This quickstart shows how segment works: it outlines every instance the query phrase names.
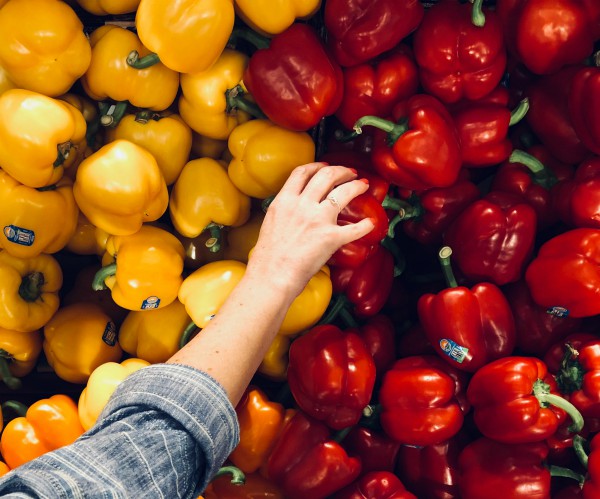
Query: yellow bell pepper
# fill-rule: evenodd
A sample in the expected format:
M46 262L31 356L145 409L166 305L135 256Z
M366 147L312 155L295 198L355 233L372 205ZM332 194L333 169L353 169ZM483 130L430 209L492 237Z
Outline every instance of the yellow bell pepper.
M202 72L181 75L181 85L182 93L178 102L180 115L192 129L198 133L207 137L219 140L226 140L234 128L240 124L250 119L250 115L237 105L244 105L235 99L232 90L240 84L249 59L245 54L231 49L225 49L216 62L208 69Z
M290 337L281 334L277 334L271 343L258 369L259 373L264 376L275 381L286 381L287 377L288 359L288 354L291 342Z
M118 305L129 310L151 310L169 305L176 299L183 279L184 248L180 241L173 235L165 230L145 224L134 234L126 236L110 236L107 242L106 251L112 262L98 271L93 283L94 289L111 288L112 298Z
M87 385L81 392L78 402L78 409L79 419L84 430L88 430L93 427L117 386L127 378L132 373L151 364L147 361L137 358L129 358L120 363L114 362L108 362L101 365L94 369L87 381Z
M275 195L281 188L294 168L301 165L313 162L315 155L315 145L311 136L305 132L296 132L276 125L268 120L257 119L241 124L233 130L228 140L228 147L233 157L228 167L228 173L233 183L243 192L252 197L263 199Z
M168 193L166 184L157 163L152 154L140 146L125 140L114 140L84 160L79 166L73 189L75 199L81 211L96 227L114 235L128 235L137 232L144 222L156 221L166 210L168 205Z
M119 362L122 356L122 350L117 340L117 329L113 321L98 305L91 303L77 303L72 305L62 307L46 325L43 330L44 336L43 349L48 362L59 378L72 383L86 383L92 372L99 366L107 362Z
M167 112L158 114L146 111L135 114L131 114L124 116L116 127L108 129L106 135L107 141L121 139L128 140L148 150L155 158L167 185L173 184L189 159L192 142L192 132L189 126L183 121L179 115Z
M75 12L66 2L59 0L11 0L0 11L0 64L7 72L10 79L20 88L31 90L53 97L67 92L71 87L85 72L90 64L91 56L90 44L83 31L83 25Z
M175 99L179 86L179 73L168 68L164 64L158 63L145 69L136 69L127 64L127 57L133 49L144 55L148 54L148 50L143 46L136 34L125 28L109 24L96 29L90 36L90 40L92 47L92 55L89 67L81 79L84 90L92 99L100 101L108 98L117 101L128 101L133 106L160 111L168 108Z
M71 252L80 255L96 255L100 256L104 253L105 245L102 245L97 236L97 228L79 211L76 227L74 233L67 243L65 248Z
M17 88L15 84L11 81L6 71L0 64L0 95L1 95L8 90L15 88Z
M246 265L230 259L206 264L193 272L185 279L179 290L179 300L183 303L188 314L197 327L204 328L219 310L231 292L239 282L245 273Z
M289 27L297 20L305 20L311 18L319 9L321 5L321 0L235 0L235 10L237 15L247 24L256 31L267 36L280 33Z
M238 190L230 180L224 166L219 162L210 158L200 158L189 162L184 167L171 192L169 208L171 219L177 232L183 236L192 238L197 236L205 230L219 226L236 226L243 225L248 219L250 215L250 198ZM220 238L216 233L215 238Z
M227 233L227 244L225 248L223 258L226 259L236 260L244 263L248 263L248 257L250 252L257 242L260 230L265 214L263 211L254 211L247 222L240 226L230 228Z
M24 258L34 257L42 253L54 253L64 248L72 237L76 230L79 211L74 198L72 188L72 182L69 178L64 177L51 187L38 189L26 186L18 182L4 171L0 169L0 226L4 230L0 239L0 247L13 256Z
M179 350L180 340L182 333L192 320L187 313L183 304L177 299L167 306L159 309L145 312L139 311L130 311L119 330L119 341L124 351L133 356L144 360L150 363L160 363L165 362Z
M64 170L63 163L70 153L72 146L84 140L86 132L86 122L80 111L67 102L27 90L19 89L5 91L0 97L0 164L3 170L20 182L31 187L44 187L55 183L62 177Z
M27 333L9 330L5 328L0 328L0 377L7 386L12 389L17 389L21 387L21 382L20 378L30 373L35 367L39 356L42 350L42 335L40 330L31 331Z
M205 70L214 64L227 44L234 26L235 14L232 0L205 0L201 2L194 0L141 0L136 13L136 26L138 34L144 46L155 53L166 66L180 73L197 73Z
M12 256L3 249L0 253L0 297L2 297L2 305L0 309L0 327L21 332L30 332L41 328L48 322L58 309L60 301L58 294L63 282L63 275L60 265L54 257L42 253L36 257L24 259Z
M227 148L227 140L223 140L213 139L200 134L192 130L192 138L191 159L196 159L206 157L218 160L223 158L222 157Z
M86 11L95 15L101 16L126 14L135 12L139 4L140 0L77 0L77 3Z
M192 238L188 238L176 233L176 235L183 245L185 250L184 268L194 270L208 263L225 259L224 257L225 249L225 245L220 245L215 252L214 246L208 247L207 242L210 246L214 240L213 234L209 231L205 231L196 237Z

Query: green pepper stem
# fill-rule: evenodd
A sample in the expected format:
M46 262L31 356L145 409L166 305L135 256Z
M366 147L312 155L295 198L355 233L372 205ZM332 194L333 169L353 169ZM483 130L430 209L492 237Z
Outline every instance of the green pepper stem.
M472 11L471 20L473 25L477 27L484 27L486 19L482 9L483 0L471 0L473 4Z
M39 299L42 294L42 287L45 283L44 273L40 272L31 272L23 277L18 292L22 299L28 302L34 302Z
M357 138L362 132L362 130L359 132L355 131L349 132L345 132L342 130L338 129L334 132L334 136L337 141L343 143L349 142Z
M151 119L156 121L160 120L160 115L157 113L150 110L145 109L140 111L135 114L134 121L141 124L147 124Z
M516 108L511 111L509 126L512 126L520 122L524 118L528 111L530 106L528 98L523 98L520 102Z
M345 307L344 307L339 311L339 316L348 328L354 328L358 327L358 323L354 317L349 310Z
M549 190L557 181L557 180L552 171L546 168L544 164L532 155L516 148L511 154L508 161L511 163L519 163L524 165L532 172L532 176L535 183Z
M8 410L12 411L20 417L25 417L28 409L28 407L24 404L15 400L4 401L1 405L2 412L6 412Z
M588 463L589 457L585 449L587 442L584 438L579 435L575 435L573 438L573 448L576 455L578 459L584 468L584 469L588 469Z
M181 335L178 346L179 346L179 349L183 348L190 340L193 334L199 329L197 325L192 321L185 327Z
M127 65L135 69L146 69L150 67L155 65L160 62L160 58L156 53L152 53L145 56L141 58L138 51L132 50L126 58Z
M538 400L541 406L548 404L559 408L565 411L570 416L572 423L569 428L569 431L573 433L579 433L583 427L584 423L583 417L577 408L572 403L560 396L549 392L550 386L542 381L544 380L537 380L533 386L533 394Z
M402 120L401 122L397 123L375 116L369 115L360 118L356 121L353 127L354 131L358 134L361 134L363 126L373 126L388 133L388 142L392 144L396 142L400 136L408 130L408 124L407 120Z
M571 470L570 469L554 465L549 465L548 469L552 477L563 477L570 478L574 479L578 481L580 485L583 485L585 478L584 476Z
M351 425L350 427L344 428L338 431L332 436L331 440L332 440L338 443L341 443L346 437L349 434L353 427Z
M225 94L226 98L226 112L229 113L236 109L243 111L256 118L262 119L266 119L267 117L256 103L243 98L244 92L240 84L230 89L226 90Z
M561 362L560 370L556 378L561 393L565 394L569 394L581 389L585 372L583 367L577 359L578 357L578 353L568 341L565 345L565 353Z
M245 474L238 468L234 466L223 466L216 473L213 478L214 479L227 474L231 474L231 484L236 485L244 485L246 480Z
M52 166L55 168L62 166L69 155L71 150L72 145L70 141L68 141L57 145L57 157Z
M14 390L21 389L22 383L20 379L12 375L10 371L9 364L12 359L12 355L6 351L0 348L0 378L6 385L9 389Z
M263 212L263 213L267 213L267 211L270 205L273 201L275 197L276 196L271 196L262 200L261 204L261 208Z
M206 226L204 230L208 230L211 236L206 240L205 245L209 250L210 252L215 253L219 252L221 249L221 242L223 238L222 232L223 226L215 223L211 223Z
M345 308L349 302L346 296L342 293L340 293L332 300L328 309L322 318L319 320L318 325L329 324L333 322L337 318L341 311L341 310Z
M92 290L98 291L106 289L105 280L107 278L115 275L117 268L117 263L113 262L97 271L93 279L92 284Z
M458 287L458 284L453 272L450 260L452 254L452 250L449 246L445 246L440 249L438 254L438 258L440 262L441 266L447 285L452 288Z
M99 102L100 117L99 120L101 125L105 127L109 127L113 128L117 126L125 114L127 110L128 105L126 101L120 101L115 103Z
M381 245L391 253L393 257L394 261L394 277L397 277L404 273L406 269L406 259L399 246L393 238L394 237L389 235L385 237L381 240Z
M228 45L235 47L240 39L250 43L257 49L264 49L270 46L271 41L268 37L263 36L252 30L241 28L235 28L232 32L229 38Z

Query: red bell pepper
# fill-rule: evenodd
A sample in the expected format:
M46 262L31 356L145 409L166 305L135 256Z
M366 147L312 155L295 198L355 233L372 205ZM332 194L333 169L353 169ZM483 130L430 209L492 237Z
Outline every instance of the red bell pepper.
M447 103L456 102L464 98L472 100L481 98L493 91L500 82L506 69L506 52L500 20L494 11L487 9L481 10L481 1L462 4L456 1L443 1L434 5L426 11L423 21L414 35L414 50L422 86L427 92Z
M394 107L392 122L373 116L366 116L358 120L354 127L356 133L362 133L362 127L369 125L379 128L375 133L373 148L371 155L375 169L382 177L401 188L412 190L422 190L434 187L447 187L457 180L462 161L458 133L449 112L441 102L431 95L418 94Z
M458 432L463 424L464 416L469 410L464 391L467 381L466 374L454 368L436 356L425 356L402 357L385 373L379 393L379 401L381 408L380 420L382 428L390 437L403 444L424 446L441 442L450 438Z
M402 444L391 439L383 432L358 425L353 427L346 437L342 440L342 445L349 455L360 458L363 474L373 471L388 471L393 472L395 467L398 454Z
M388 316L383 314L378 314L368 318L367 322L357 327L352 327L346 330L347 334L351 332L359 335L365 344L375 363L377 375L379 377L390 368L396 359L395 331L394 324Z
M269 458L266 469L267 477L282 488L287 499L304 499L309 498L322 499L350 484L359 476L361 469L360 459L349 456L339 443L332 439L330 429L323 423L307 416L300 410L290 420L285 427Z
M443 247L439 253L440 259L449 287L436 294L432 293L423 294L418 300L417 307L420 322L427 337L438 355L455 368L464 371L473 372L493 360L510 355L514 349L516 341L515 325L509 304L502 292L496 285L486 282L477 284L470 289L463 286L458 286L450 267L450 256L452 252L449 247Z
M571 84L575 75L582 66L576 65L566 67L553 74L534 80L525 92L529 99L530 107L525 119L538 139L546 146L553 156L566 163L573 164L582 161L589 153L579 137L575 131L568 109L568 102Z
M536 74L551 74L570 64L578 63L587 57L592 53L594 39L592 25L585 8L580 0L498 0L496 4L497 11L502 23L507 45L528 69Z
M534 209L515 195L505 192L496 191L488 193L483 199L471 203L450 225L443 237L444 243L453 249L453 260L462 274L470 280L491 282L499 286L519 280L523 275L525 268L532 257L537 227L537 217Z
M573 484L565 487L552 494L552 499L576 499L583 498L583 490L581 486L577 484Z
M323 21L327 31L328 43L336 60L343 66L354 66L370 60L397 46L399 42L415 30L422 20L424 13L423 5L417 0L328 0L325 4Z
M291 391L300 408L313 418L323 421L330 427L337 430L349 427L357 423L361 418L364 408L368 405L372 395L376 373L374 361L364 342L357 334L345 332L333 325L321 325L313 328L306 334L293 341L289 351L289 362L287 376Z
M519 351L524 354L536 356L541 358L553 344L580 329L583 320L571 317L563 317L548 312L545 307L541 307L534 302L525 279L521 280L503 287L503 292L509 303L515 320L516 344Z
M374 471L363 476L354 483L348 486L334 495L333 499L418 499L415 495L407 491L403 484L397 476L390 472L384 471Z
M343 96L343 77L341 69L329 55L323 43L314 29L305 23L295 23L283 32L273 37L269 47L259 49L251 56L243 78L244 84L260 108L271 121L290 130L305 131L316 125L323 117L333 114L338 107Z
M587 470L588 472L586 480L583 487L583 499L595 499L600 497L600 434L596 434L589 444L590 449L589 454L587 457Z
M526 270L525 277L528 287L535 302L553 313L575 317L590 317L600 313L600 301L597 297L600 293L600 229L579 228L567 231L552 238L543 244L535 257Z
M483 435L499 442L515 444L539 442L555 434L564 416L566 411L572 420L570 431L577 434L583 426L583 417L572 404L557 394L556 382L541 360L533 357L511 356L493 361L477 370L468 384L467 397L473 408L474 422Z
M600 154L600 68L596 67L584 67L577 72L574 76L571 85L568 100L570 116L576 133L583 143L588 149L596 154Z
M412 446L402 446L399 452L396 469L396 473L403 483L420 498L451 499L459 499L458 481L459 477L458 466L458 456L463 449L472 439L468 436L466 431L461 431L448 440L439 443L422 447Z
M376 59L343 70L344 80L344 97L335 115L347 129L352 129L356 121L363 116L370 115L386 117L391 109L399 102L415 94L419 86L418 70L411 51L407 46L401 45L390 52Z

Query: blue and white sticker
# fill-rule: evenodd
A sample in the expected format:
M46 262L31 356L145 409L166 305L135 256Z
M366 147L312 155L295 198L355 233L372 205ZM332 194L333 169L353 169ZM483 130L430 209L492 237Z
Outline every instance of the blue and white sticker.
M462 346L458 344L452 340L443 338L439 341L439 345L443 353L459 363L463 362L468 353L468 348Z
M106 325L102 338L103 342L110 346L114 346L117 341L117 330L115 325L112 321L108 321Z
M142 302L141 309L144 310L154 309L158 308L160 303L160 299L156 296L151 296L147 298Z
M3 232L8 241L21 245L25 246L29 246L33 245L35 239L35 235L34 231L13 225L8 225L4 227Z
M545 311L549 314L560 318L568 317L569 313L568 309L558 306L552 306L554 307L550 307Z

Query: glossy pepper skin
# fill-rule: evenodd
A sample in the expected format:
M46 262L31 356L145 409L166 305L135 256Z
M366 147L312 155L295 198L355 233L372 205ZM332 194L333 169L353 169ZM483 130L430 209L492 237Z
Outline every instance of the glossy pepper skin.
M267 36L271 36L279 34L290 26L297 20L306 20L311 18L317 13L321 6L321 0L279 0L275 2L268 0L234 0L236 14L249 26L254 30Z
M87 381L86 387L82 391L79 397L78 404L78 413L81 424L86 431L93 427L112 394L119 384L127 377L134 372L151 364L144 360L133 357L127 359L120 363L114 362L107 362L100 365L93 370Z
M342 445L350 455L360 457L362 470L361 475L372 471L388 471L393 472L401 448L401 444L388 437L383 431L369 428L359 425L355 425L343 440Z
M351 327L345 331L358 334L362 339L374 360L378 377L382 376L396 360L396 337L395 326L391 319L388 315L381 313L370 317L358 327Z
M514 194L497 191L488 194L482 199L476 201L467 207L453 222L446 231L443 238L444 243L453 248L453 262L467 278L476 281L487 281L499 286L516 281L523 277L527 265L532 257L537 227L537 218L535 210Z
M600 494L600 438L596 436L590 441L590 451L588 461L588 475L583 487L583 499L593 499Z
M407 491L403 484L397 476L390 472L382 471L375 471L364 475L354 483L341 490L333 496L336 499L417 499L415 495Z
M531 357L510 356L493 361L478 369L470 380L467 392L467 398L472 405L475 424L484 436L503 443L517 444L539 442L553 435L561 422L565 417L564 411L555 405L549 405L560 399L558 403L566 401L557 395L557 385L552 375L548 373L546 365L539 359Z
M169 205L169 213L174 226L178 233L186 237L196 237L206 229L210 223L227 226L236 226L243 225L248 219L250 215L250 198L236 187L229 177L223 164L210 158L199 158L188 162L184 167L172 190Z
M259 366L258 371L260 374L271 380L283 382L287 380L288 354L291 342L291 337L277 333L272 341Z
M581 2L570 0L498 0L497 5L498 14L501 20L508 46L528 69L535 74L551 74L570 64L578 63L591 54L593 49L594 36L587 12Z
M157 54L163 64L174 71L181 73L196 73L206 70L216 61L226 45L233 29L235 15L233 0L211 0L199 3L191 0L184 0L174 3L167 0L141 0L137 9L135 22L139 38L145 47Z
M71 147L85 139L86 123L80 111L70 104L61 100L51 98L36 92L20 89L11 89L0 95L0 164L3 170L19 182L30 187L38 188L55 184L62 176L64 159L69 155Z
M77 3L86 11L99 16L116 15L135 12L141 0L77 0Z
M117 340L117 328L109 316L96 304L83 302L61 307L44 328L44 340L43 349L49 364L60 378L71 383L86 383L93 370L105 362L120 362L122 355L122 350ZM79 355L73 356L72 351L77 351Z
M484 8L485 21L482 26L476 26L472 20L472 5L455 2L439 2L426 11L424 18L414 36L414 50L421 83L426 91L446 103L452 103L464 99L477 100L490 93L500 83L506 68L506 52L500 20L494 11ZM435 39L437 43L430 43Z
M276 125L268 120L256 119L241 124L234 129L228 139L228 149L232 156L232 160L228 164L227 172L234 185L243 193L254 198L263 199L275 195L281 188L295 167L313 162L315 158L315 144L311 136L305 132L295 132Z
M249 60L248 56L238 50L224 49L222 53L212 66L201 72L181 75L181 85L182 93L178 101L178 109L185 122L196 132L204 136L217 140L226 140L234 129L240 124L250 120L250 115L230 102L229 93L240 84Z
M167 306L176 299L183 280L184 247L175 236L163 229L149 225L144 225L134 234L126 236L110 236L107 242L106 253L102 263L106 266L98 273L93 285L94 289L108 287L115 302L120 306L129 310L152 310Z
M204 492L198 499L252 499L258 497L262 499L286 499L280 488L257 472L258 473L250 473L246 474L246 480L243 485L233 484L229 475L220 476L212 480L207 488Z
M461 453L459 457L460 481L459 480L460 497L464 499L477 499L484 497L492 499L515 498L550 498L550 472L543 462L548 454L548 446L542 442L507 445L487 438L480 438L467 446Z
M12 256L3 249L0 253L0 293L3 297L4 304L0 313L0 327L21 332L30 332L41 328L48 322L58 309L60 300L58 294L63 284L63 273L57 260L49 255L41 254L36 257L24 259Z
M380 419L384 432L398 442L408 445L424 446L441 442L450 438L460 430L469 407L464 393L467 379L465 374L433 355L424 355L401 358L385 373L379 393L379 402L382 408Z
M600 278L599 261L597 250L600 240L600 229L593 229L581 228L564 232L552 238L542 245L537 255L527 268L525 275L526 281L533 298L536 303L556 313L578 318L596 315L600 312L597 295Z
M424 14L424 8L420 2L413 0L392 1L388 0L367 1L363 0L331 0L325 3L324 16L324 24L328 34L328 43L337 62L343 66L354 66L372 60L377 56L397 46L399 42L413 32L420 24Z
M372 395L376 372L374 361L361 338L354 333L345 332L333 325L321 325L313 328L306 334L293 341L289 351L288 382L293 395L300 408L311 417L325 422L329 427L338 430L355 425L361 417L363 409L368 405Z
M371 156L375 170L385 179L398 187L410 190L422 190L434 187L447 187L457 180L461 164L461 152L457 130L449 113L441 102L433 96L422 94L417 94L395 107L393 113L393 122L382 122L383 129L376 131ZM355 130L366 124L375 124L363 121L364 117L355 124Z
M11 469L26 463L46 453L73 443L85 431L80 423L75 402L66 395L58 394L45 399L38 400L26 409L26 413L10 421L5 427L0 440L0 448L4 459Z
M173 184L189 159L192 143L192 131L179 115L167 112L159 113L141 112L124 116L116 127L107 129L106 134L107 142L120 139L132 142L148 150L154 157L167 185Z
M83 31L83 24L73 9L65 2L57 0L20 0L6 5L0 11L0 64L7 72L10 79L18 87L38 92L53 97L60 95L68 91L78 78L82 76L88 68L91 57L90 45Z
M588 149L596 154L600 154L600 122L597 117L600 109L600 101L597 96L600 88L600 68L594 67L586 67L581 69L574 75L569 93L569 112L575 131L583 143Z
M42 349L42 343L43 341L41 331L21 332L0 328L0 378L10 389L18 389L21 384L19 378L27 375L35 368Z
M0 240L0 247L12 255L21 258L37 257L41 252L50 254L55 253L64 248L75 233L78 217L78 209L72 193L72 181L66 177L61 178L51 189L41 190L28 187L18 182L4 171L0 169L0 226L3 230Z
M294 131L305 131L316 125L323 117L333 114L338 107L343 96L343 82L342 71L329 55L323 43L314 29L306 24L295 23L287 29L273 38L269 47L256 51L251 57L243 79L245 85L260 108L269 119L278 125Z
M286 498L295 499L310 497L316 499L323 499L354 481L359 475L362 466L357 458L349 457L345 450L332 438L331 431L326 424L311 418L299 410L285 426L268 460L266 471L268 477L283 489Z

